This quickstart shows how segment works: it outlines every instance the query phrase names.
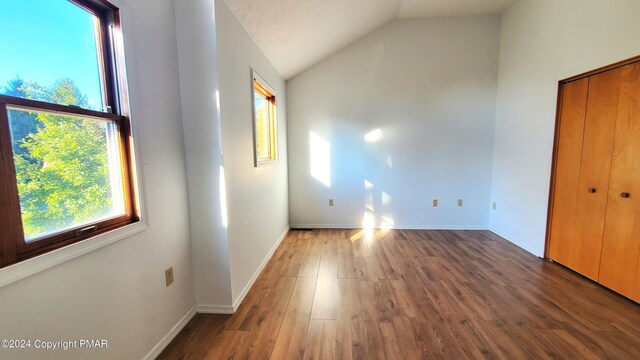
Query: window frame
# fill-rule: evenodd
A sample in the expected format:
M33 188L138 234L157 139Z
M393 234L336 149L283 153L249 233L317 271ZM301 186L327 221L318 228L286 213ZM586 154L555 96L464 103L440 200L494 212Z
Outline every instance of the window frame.
M140 221L139 199L134 165L132 137L124 60L123 44L116 39L116 32L120 33L121 29L119 9L113 5L103 0L69 0L74 4L94 15L98 20L95 30L96 42L100 72L104 109L99 111L29 99L0 95L0 190L0 215L4 220L0 224L0 269L23 261ZM26 242L23 229L20 203L8 113L10 109L33 111L105 121L116 124L120 159L120 173L122 180L125 214L119 216L91 222L42 237L30 242Z
M277 124L277 112L276 101L277 93L268 83L253 70L251 70L251 95L252 121L254 156L254 167L258 167L263 165L278 162L278 147ZM266 158L260 158L258 154L258 143L257 145L258 134L255 98L256 93L260 94L268 103L268 112L269 150L269 156Z

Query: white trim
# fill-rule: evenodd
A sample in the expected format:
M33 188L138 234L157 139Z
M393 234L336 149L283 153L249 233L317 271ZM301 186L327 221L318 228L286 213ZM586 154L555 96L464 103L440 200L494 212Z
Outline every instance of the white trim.
M535 251L528 243L524 243L520 241L516 240L512 240L512 238L506 236L506 234L502 234L495 229L492 228L488 229L488 230L505 240L525 251L536 257L544 259L544 248L543 246L542 252Z
M120 26L124 56L124 74L126 77L126 90L128 98L129 111L131 134L133 145L131 149L134 164L132 164L134 172L138 205L141 219L148 227L150 223L148 207L146 196L146 191L144 171L144 161L142 152L143 146L142 147L141 131L143 115L139 105L138 94L139 94L135 72L136 64L133 33L128 29L133 28L134 20L130 18L127 0L108 0L119 9L120 22Z
M278 247L286 236L290 229L287 225L280 237L271 249L242 291L233 303L232 305L196 304L196 311L199 313L224 314L233 314L237 310L244 299L264 268L275 252Z
M192 307L166 335L154 347L143 359L146 360L152 360L156 358L170 343L187 324L195 315L196 313L195 307Z
M257 160L257 165L253 167L257 168L259 167L268 166L274 164L274 165L278 163L279 161L279 160L276 155L276 159L262 160Z
M251 68L252 76L252 82L251 86L252 92L253 93L254 86L253 81L257 81L264 87L268 90L275 96L277 96L277 93L273 87L263 78L259 75L255 69Z
M286 236L290 229L290 226L286 226L280 237L271 249L258 268L242 291L233 303L233 312L237 311L240 305L259 276L283 240Z
M419 230L489 230L488 226L484 225L407 225L399 224L397 225L389 226L384 228L390 229ZM297 229L361 229L363 225L345 224L291 224L290 228L294 230ZM380 229L378 226L376 229Z
M14 264L0 269L0 288L8 285L43 271L78 257L106 246L123 239L130 237L147 229L148 227L145 222L142 221L105 233L96 236L58 249Z
M250 87L252 119L252 129L253 141L254 169L272 164L276 164L279 162L280 154L280 150L278 130L279 126L278 125L277 106L278 100L277 93L274 88L251 67L250 66L251 78ZM275 118L273 126L275 127L273 134L276 148L276 152L274 158L270 158L265 160L259 160L257 152L257 142L256 138L257 134L256 123L256 112L254 96L255 96L255 83L256 81L263 87L267 89L271 93L275 99L276 111L273 115Z
M221 314L233 314L234 310L232 306L228 305L216 305L202 304L198 304L195 308L197 313Z

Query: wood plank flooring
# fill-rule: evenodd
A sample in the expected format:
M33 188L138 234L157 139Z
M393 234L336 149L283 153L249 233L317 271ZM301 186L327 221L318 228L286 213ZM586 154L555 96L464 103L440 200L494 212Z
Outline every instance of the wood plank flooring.
M159 357L159 359L473 359L489 358L510 359L640 359L640 306L558 265L537 258L488 231L430 231L382 230L367 234L358 230L315 230L311 231L290 231L234 315L196 315Z

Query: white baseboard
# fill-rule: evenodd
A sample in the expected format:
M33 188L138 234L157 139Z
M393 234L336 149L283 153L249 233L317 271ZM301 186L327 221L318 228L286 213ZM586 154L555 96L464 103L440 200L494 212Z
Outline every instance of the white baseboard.
M281 243L289 231L291 227L287 226L282 233L278 240L271 249L258 268L254 273L247 284L239 295L233 303L233 313L237 310L244 299L264 268L275 252L275 251Z
M234 312L234 308L230 305L219 305L203 304L199 304L197 305L196 306L196 312L198 313L221 314L233 314Z
M255 282L266 265L273 255L275 251L287 234L290 228L287 226L282 233L280 237L271 249L242 291L231 305L198 304L195 309L197 313L224 314L233 314L238 308Z
M531 246L527 243L523 243L517 239L508 235L498 231L494 228L490 228L489 231L517 246L535 256L544 259L544 247L536 249Z
M362 228L362 225L342 224L291 224L290 227L292 230L299 229L357 229Z
M144 358L144 360L154 360L169 344L195 315L197 310L193 307L181 318L177 324L172 327L172 328L161 340Z
M404 225L403 224L386 227L386 229L420 230L489 230L488 226L484 225ZM321 229L361 229L363 225L345 224L294 224L290 225L290 229L314 229L312 228Z
M485 226L477 225L400 225L392 227L392 229L411 230L488 230L488 226L484 225Z

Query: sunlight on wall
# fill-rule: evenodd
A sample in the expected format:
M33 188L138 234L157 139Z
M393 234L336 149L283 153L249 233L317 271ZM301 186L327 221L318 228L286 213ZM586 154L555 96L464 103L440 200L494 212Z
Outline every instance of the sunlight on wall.
M374 187L372 183L367 180L364 180L364 187L366 190L371 189Z
M384 236L389 230L394 228L395 223L391 216L382 216L381 220L379 228L376 224L376 218L374 204L374 184L365 178L364 183L365 194L364 192L364 211L362 225L363 230L352 236L350 240L354 241L364 236L368 242L375 241L376 237ZM392 198L388 193L381 191L381 199L383 207L391 202ZM378 228L381 230L375 231Z
M373 193L369 193L365 195L365 209L369 211L374 212Z
M364 204L365 210L369 211L371 213L374 218L373 221L375 225L374 207L373 192L374 185L370 182L368 180L364 180L365 195ZM364 223L363 225L363 229L365 227Z
M393 219L389 217L383 216L382 218L382 222L380 228L384 230L388 230L393 229L394 225L394 221Z
M388 155L385 162L386 162L386 164L391 170L393 167L393 161L391 155Z
M310 153L310 167L311 175L317 180L327 187L331 187L331 169L330 146L329 142L322 138L312 131L311 130L309 139Z
M374 184L369 181L365 179L364 182L365 196L364 203L365 211L364 211L362 227L364 236L368 239L372 239L374 235L375 221L375 215L373 197L373 192Z
M374 185L370 182L368 180L364 180L365 197L364 202L365 209L373 214L374 214L374 208L373 191ZM375 219L374 217L374 221L375 223Z
M382 201L382 205L387 205L391 202L392 198L389 194L383 191L381 194Z
M373 130L368 133L364 135L364 140L367 142L376 142L382 138L382 132L379 128L374 130Z
M224 167L221 165L219 169L219 177L220 195L219 193L220 199L220 204L221 218L222 224L226 229L228 226L227 202L226 193L226 189L225 174Z
M214 99L216 106L216 127L217 131L218 149L219 153L221 154L223 153L222 140L221 116L220 107L221 107L220 102L220 95L219 90L216 90L214 95Z
M363 219L363 224L362 224L364 232L365 238L370 239L372 239L374 235L375 219L374 213L368 210L367 210L364 212Z

